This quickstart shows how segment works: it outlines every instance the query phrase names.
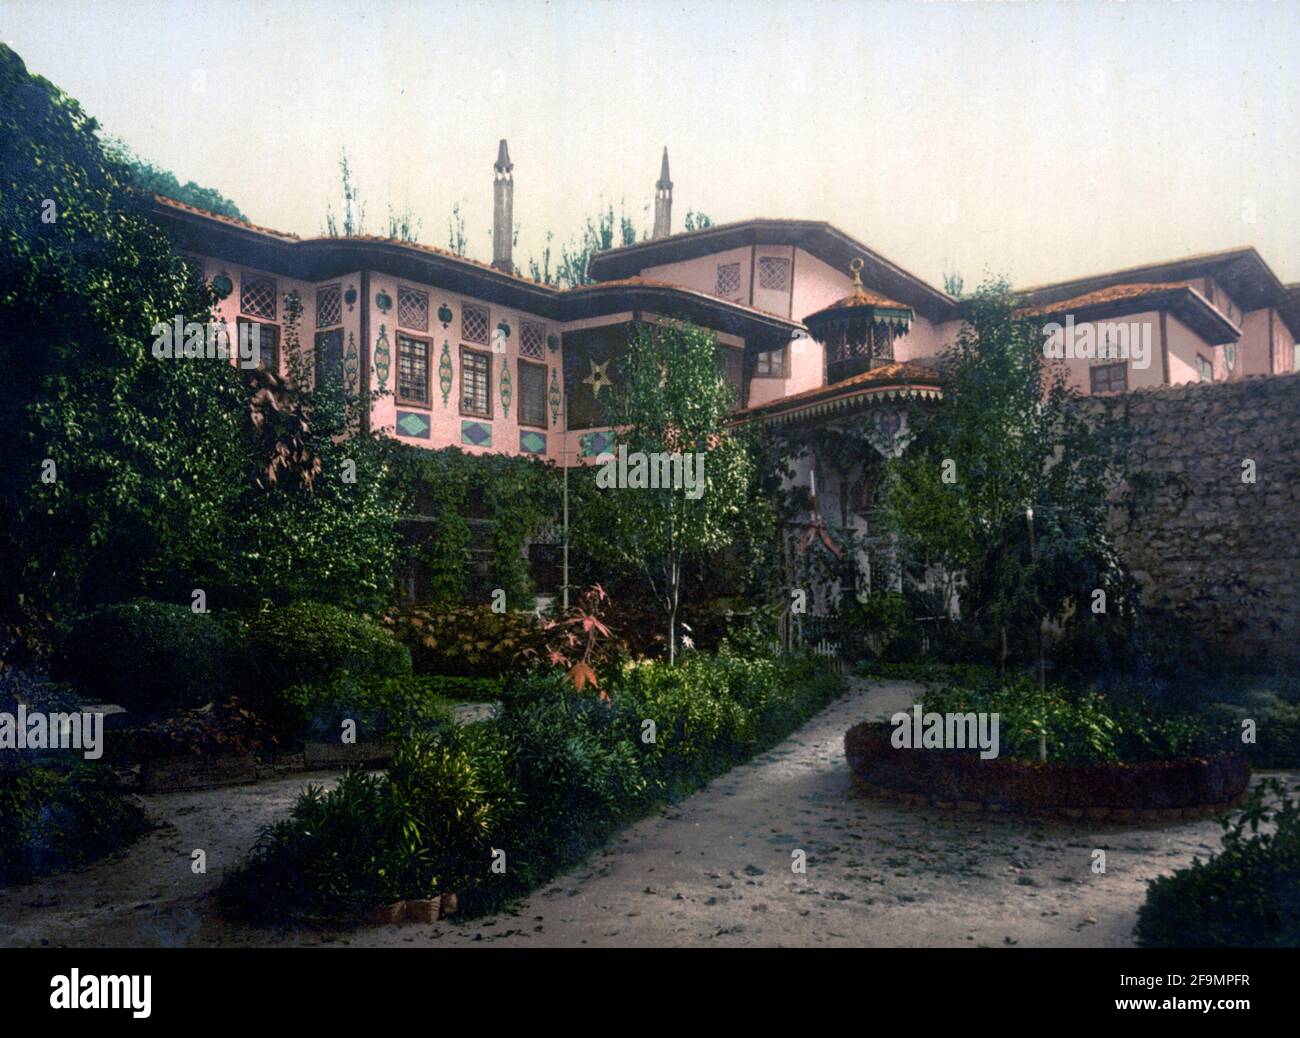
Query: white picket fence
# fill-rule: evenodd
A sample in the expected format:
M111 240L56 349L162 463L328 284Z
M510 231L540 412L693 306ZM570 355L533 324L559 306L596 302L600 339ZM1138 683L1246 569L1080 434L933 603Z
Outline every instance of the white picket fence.
M787 612L781 616L778 627L778 639L771 643L771 650L774 656L805 647L801 623L798 618ZM841 674L846 673L848 669L847 663L840 656L838 643L823 637L814 645L808 646L813 653L829 661L834 671Z

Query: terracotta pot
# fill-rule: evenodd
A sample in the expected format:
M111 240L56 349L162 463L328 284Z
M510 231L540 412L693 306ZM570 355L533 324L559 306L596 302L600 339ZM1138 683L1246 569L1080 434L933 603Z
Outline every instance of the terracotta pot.
M458 896L454 893L444 893L440 895L441 917L447 917L455 914L458 909Z
M437 897L425 899L411 899L406 902L406 921L410 923L433 923L439 920L441 899Z
M378 905L373 907L371 911L371 921L377 924L393 924L402 922L406 914L406 901L398 901L385 905Z

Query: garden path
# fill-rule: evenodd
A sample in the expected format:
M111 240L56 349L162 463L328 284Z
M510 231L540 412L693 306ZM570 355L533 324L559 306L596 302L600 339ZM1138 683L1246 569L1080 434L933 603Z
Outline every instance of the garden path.
M297 776L245 787L147 797L151 814L168 824L121 855L83 872L0 893L0 945L302 944L436 946L486 943L527 946L719 945L886 946L1122 946L1132 944L1131 929L1148 880L1217 849L1219 829L1214 821L1065 826L1004 816L972 816L908 807L865 797L852 789L841 740L850 724L909 706L922 689L910 683L854 681L854 689L774 749L716 779L706 789L622 831L602 850L506 912L474 920L368 927L346 933L272 932L231 924L216 917L209 898L222 873L245 855L260 825L282 816L306 781L330 782L334 776ZM207 850L207 874L191 873L192 849ZM791 852L807 852L807 874L791 873ZM1105 849L1107 873L1092 873L1093 849Z

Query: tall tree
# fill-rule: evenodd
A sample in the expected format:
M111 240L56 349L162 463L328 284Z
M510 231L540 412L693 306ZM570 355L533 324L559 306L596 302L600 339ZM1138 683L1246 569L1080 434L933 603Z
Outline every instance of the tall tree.
M729 431L727 424L735 394L719 371L714 334L687 323L641 325L625 357L620 384L610 392L606 413L615 430L615 461L595 471L596 493L581 507L589 509L574 540L592 558L641 575L659 603L667 629L670 660L675 660L678 614L686 566L730 546L738 532L748 531L745 507L754 477L754 462L744 443ZM630 475L635 465L688 464L699 468L683 468L682 486L640 486L634 476L624 482L615 473L626 450ZM694 473L698 480L694 490L687 483L686 473Z
M1128 587L1107 527L1109 493L1122 444L1123 431L1086 412L1083 400L1068 384L1064 367L1045 360L1042 323L1029 313L1004 281L991 281L969 297L969 315L953 345L945 352L943 399L906 452L888 465L884 513L908 554L962 575L962 613L985 620L995 637L999 664L1005 668L1011 634L1026 635L1035 644L1045 618L1090 617L1093 591L1105 590L1112 611L1123 607Z
M115 138L108 138L105 142L105 149L111 157L125 166L129 170L132 186L137 190L147 194L159 194L210 212L243 220L247 219L233 201L214 189L202 186L191 180L182 185L174 174L142 158L123 142Z

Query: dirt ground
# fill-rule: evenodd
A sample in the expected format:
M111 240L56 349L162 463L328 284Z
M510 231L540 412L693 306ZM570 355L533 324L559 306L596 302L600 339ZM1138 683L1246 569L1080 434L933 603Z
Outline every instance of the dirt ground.
M1067 826L1005 816L973 816L902 806L865 797L851 788L842 735L851 724L910 706L922 689L906 682L862 682L781 745L716 780L696 795L626 829L579 866L502 915L428 925L376 926L343 933L278 932L231 924L214 915L210 896L224 871L242 860L261 826L284 815L303 784L333 782L329 773L211 791L148 796L148 810L163 826L120 855L79 873L0 892L0 944L7 946L403 945L644 946L1128 946L1147 880L1217 850L1220 831L1216 821ZM207 874L191 872L191 851L206 850ZM1106 851L1106 873L1092 873L1094 848ZM792 851L806 852L806 874L792 872Z

